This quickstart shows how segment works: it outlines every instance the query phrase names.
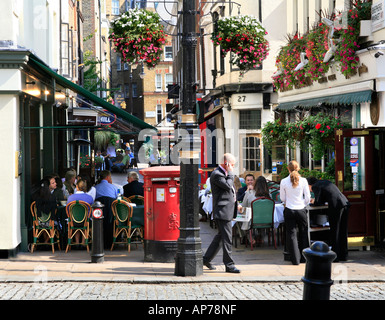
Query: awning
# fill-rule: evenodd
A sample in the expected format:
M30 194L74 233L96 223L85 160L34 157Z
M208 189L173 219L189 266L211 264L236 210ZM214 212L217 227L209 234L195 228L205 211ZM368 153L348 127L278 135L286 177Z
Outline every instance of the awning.
M223 105L219 106L217 106L213 109L204 114L204 121L207 121L218 114L222 111Z
M156 128L149 124L136 117L121 109L113 105L102 99L80 86L74 83L60 75L55 72L37 57L31 53L29 56L31 64L35 65L38 69L42 70L51 76L56 80L58 84L70 89L88 99L93 102L97 106L102 107L132 124L140 129L150 128L151 129L157 130Z
M350 93L333 95L307 99L295 101L285 102L278 105L276 109L281 110L291 110L297 107L304 108L309 108L321 105L321 104L332 105L342 105L357 104L367 102L371 102L372 96L372 90L364 90L366 91L352 92Z

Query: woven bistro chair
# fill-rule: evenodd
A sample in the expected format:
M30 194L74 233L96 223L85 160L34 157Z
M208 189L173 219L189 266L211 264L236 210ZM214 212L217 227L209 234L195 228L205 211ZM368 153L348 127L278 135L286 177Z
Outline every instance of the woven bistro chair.
M87 252L89 252L89 239L90 231L89 233L90 227L90 220L91 206L87 203L83 201L77 200L71 202L67 204L66 209L68 220L68 240L66 250L66 254L70 248L70 246L75 245L85 245L87 248ZM73 243L72 240L77 233L79 233L83 236L85 241L84 244L80 243Z
M47 214L42 212L40 216L37 215L37 208L35 200L31 205L30 208L33 220L32 230L33 232L33 242L31 248L31 252L32 254L36 245L47 244L51 244L52 249L52 253L54 253L54 244L57 243L59 250L61 250L60 245L60 239L59 232L57 228L53 219L52 213ZM49 243L39 242L39 238L45 233L49 238ZM56 215L56 209L55 212Z
M133 225L132 222L133 210L133 206L128 202L124 200L116 200L112 203L111 207L113 214L114 219L113 226L113 242L111 247L111 251L113 250L114 244L128 244L128 252L130 252L131 239L136 230L138 231L141 239L143 239L142 230L140 225ZM118 242L117 239L119 235L126 236L126 241L122 241Z
M144 197L139 195L133 195L129 197L125 197L124 200L128 201L126 202L135 203L137 205L144 205Z

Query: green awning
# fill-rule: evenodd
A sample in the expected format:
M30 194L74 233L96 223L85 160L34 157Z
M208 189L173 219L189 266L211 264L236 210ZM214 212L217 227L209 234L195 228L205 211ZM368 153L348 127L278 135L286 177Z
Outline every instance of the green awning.
M150 128L151 129L157 130L156 128L149 124L136 117L125 111L113 105L102 99L80 86L74 83L60 75L55 72L41 61L39 58L32 54L29 54L30 62L40 69L44 71L54 78L58 83L64 87L68 88L79 94L93 102L97 106L102 107L111 112L117 116L139 128L140 129Z
M277 106L277 109L282 110L291 110L297 107L304 108L309 108L321 105L321 104L332 105L345 105L362 103L367 102L371 102L372 98L372 90L366 90L364 91L357 92L321 97L308 99L296 101L286 102L282 103Z

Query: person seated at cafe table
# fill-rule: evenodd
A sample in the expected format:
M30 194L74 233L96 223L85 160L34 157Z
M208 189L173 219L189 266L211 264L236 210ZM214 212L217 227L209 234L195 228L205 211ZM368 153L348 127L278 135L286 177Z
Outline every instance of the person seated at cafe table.
M144 196L144 194L143 183L139 182L139 176L137 172L133 171L132 171L128 173L127 180L128 184L127 184L123 186L124 193L124 197L129 197L133 195L137 195Z
M118 190L116 186L112 184L112 180L111 173L109 170L104 170L100 173L99 182L95 187L96 191L96 199L100 198L101 197L108 197L113 199L117 199L118 195Z
M244 186L238 189L236 196L237 197L237 201L241 201L242 202L246 192L247 191L249 190L249 186L254 186L255 182L255 178L253 174L250 173L245 176L245 180L246 186Z
M100 174L99 179L99 183L95 186L96 190L96 201L100 201L104 206L103 213L104 217L103 221L104 239L104 248L110 248L112 243L113 226L112 221L113 214L111 209L111 205L113 201L117 199L118 195L118 191L117 187L112 184L111 172L107 170L103 170Z
M56 188L56 182L54 176L45 176L40 182L40 188L36 193L32 195L32 201L36 201L36 211L37 217L41 217L44 214L51 214L51 219L54 219L56 222L56 217L57 201L53 193ZM44 238L44 242L48 242L49 238L47 234L43 232ZM49 226L49 222L42 222L44 223L38 222L45 227Z
M246 207L251 207L252 201L260 197L265 197L271 199L268 186L265 177L259 176L255 182L255 184L248 184L247 189L243 198L242 204L237 207L240 212L244 212ZM251 226L251 219L250 221L242 223L241 230L249 230ZM260 233L257 237L258 244L264 243L263 242L261 234ZM256 242L253 238L253 244ZM247 239L250 241L252 239Z
M86 180L82 179L81 179L77 181L75 193L69 196L67 202L68 203L69 203L76 200L83 201L91 205L94 203L94 200L91 195L87 194L87 184Z
M53 192L53 196L54 195L56 199L58 204L61 204L62 201L66 201L63 190L63 184L62 180L58 174L55 173L51 175L55 178L56 183L56 187Z
M131 159L130 154L130 150L125 149L125 154L120 161L118 161L114 162L113 167L112 165L112 170L116 169L118 172L122 173L125 168L129 168L128 167L130 164Z
M76 184L76 171L73 169L71 169L67 171L65 175L65 179L63 183L63 191L66 198L68 199L69 195L73 194L75 192Z

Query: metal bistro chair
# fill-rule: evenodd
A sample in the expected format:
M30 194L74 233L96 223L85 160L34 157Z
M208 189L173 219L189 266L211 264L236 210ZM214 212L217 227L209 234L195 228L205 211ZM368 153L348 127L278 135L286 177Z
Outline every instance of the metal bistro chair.
M66 250L66 254L71 245L82 245L82 243L72 243L72 240L75 234L79 233L84 236L85 242L84 244L87 248L87 252L89 252L89 234L90 236L89 229L90 231L89 222L90 220L91 206L87 203L83 201L77 200L71 202L67 204L66 209L68 220L68 240Z
M277 250L275 231L274 226L274 214L275 204L274 200L264 197L260 197L252 201L251 205L252 211L252 220L250 231L250 241L252 238L252 234L254 229L269 229L268 240L270 245L270 230L273 234L274 246ZM253 250L253 245L251 240L251 250Z
M137 205L144 205L144 197L139 195L133 195L127 198L126 196L124 199L124 200L128 201L126 202L135 203Z
M52 253L54 253L54 244L57 243L59 250L61 250L60 245L60 239L59 232L52 218L52 213L47 214L42 212L40 216L37 215L37 208L35 200L30 207L33 220L32 230L33 232L33 243L31 247L31 252L32 254L36 245L47 244L51 244L52 248ZM49 238L50 243L38 242L39 237L43 234L47 234ZM56 236L56 241L54 240ZM56 209L55 212L56 214Z
M111 206L114 218L113 229L113 242L111 247L111 251L112 251L115 243L120 244L128 244L128 252L130 252L131 239L136 230L139 232L141 239L143 239L141 228L143 226L137 225L133 225L132 222L133 210L133 206L128 202L124 200L114 200ZM125 235L126 235L128 241L119 241L121 242L116 241L119 235Z

